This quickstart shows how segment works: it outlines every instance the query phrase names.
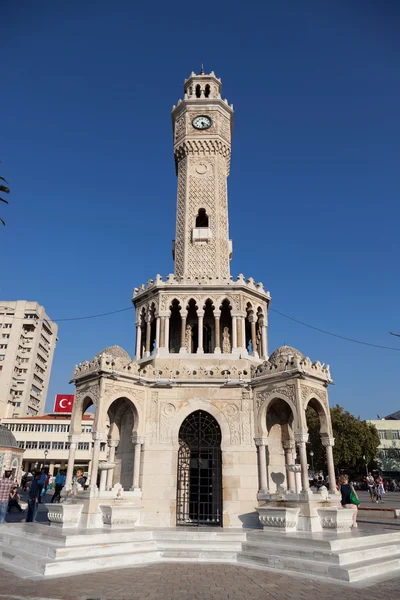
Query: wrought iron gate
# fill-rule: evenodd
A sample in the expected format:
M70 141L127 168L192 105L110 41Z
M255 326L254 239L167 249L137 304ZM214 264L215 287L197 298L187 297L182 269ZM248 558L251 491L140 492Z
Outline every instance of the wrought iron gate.
M222 475L221 432L217 422L209 413L202 411L195 411L187 417L180 428L179 439L177 491L177 525L199 526L203 525L212 526L222 526Z

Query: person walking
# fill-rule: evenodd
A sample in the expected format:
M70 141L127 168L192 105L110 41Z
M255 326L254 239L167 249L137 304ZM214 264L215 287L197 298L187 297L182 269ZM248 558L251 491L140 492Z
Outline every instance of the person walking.
M369 493L370 493L370 497L373 503L374 501L375 503L375 482L371 472L369 472L367 477L366 480L367 485Z
M5 471L3 478L0 481L0 524L4 524L5 520L8 507L10 493L12 489L16 483L11 477L11 471Z
M36 521L36 518L38 510L39 499L42 487L40 485L39 481L41 476L41 472L36 472L34 478L31 483L30 489L29 490L28 511L26 519L26 522L31 522Z
M357 521L357 509L358 511L357 505L352 503L351 498L352 492L358 500L358 496L354 489L354 487L349 484L349 479L347 475L342 475L340 482L340 490L342 498L341 503L343 508L350 508L354 509L353 517L353 521L352 528L358 528Z
M51 503L60 501L60 495L62 490L65 485L66 478L65 471L61 471L56 475L55 480L55 491L53 496L51 500Z
M22 514L23 510L19 503L20 499L20 495L18 494L18 490L17 486L14 485L10 492L9 496L8 509L9 514L14 506Z
M40 474L39 472L40 477L39 478L38 483L40 487L39 499L39 503L41 503L42 490L45 489L45 485L47 480L47 474L45 469L43 467Z

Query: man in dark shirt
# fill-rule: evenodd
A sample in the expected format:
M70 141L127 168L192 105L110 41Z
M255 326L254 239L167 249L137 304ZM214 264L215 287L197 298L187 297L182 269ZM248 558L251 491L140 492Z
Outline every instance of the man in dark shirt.
M38 510L39 497L41 492L41 487L39 481L41 476L41 472L36 472L31 484L29 491L28 510L27 516L26 518L26 522L31 522L36 521L36 518Z

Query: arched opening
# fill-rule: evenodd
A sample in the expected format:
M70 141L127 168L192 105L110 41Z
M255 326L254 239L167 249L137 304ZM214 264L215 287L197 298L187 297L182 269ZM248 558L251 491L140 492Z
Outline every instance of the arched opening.
M155 350L156 336L156 320L155 313L156 309L154 303L150 306L150 355Z
M195 224L196 228L208 228L209 226L209 219L205 209L204 208L200 208L197 215Z
M179 353L181 340L181 330L182 326L181 317L181 312L180 314L181 307L178 300L174 299L171 304L170 309L171 310L170 317L169 340L169 353Z
M214 318L214 308L212 300L208 299L205 303L204 308L203 331L203 343L204 353L213 353L215 345L214 336L215 321Z
M139 318L139 326L141 331L140 350L140 354L139 358L141 358L144 356L146 341L146 319L145 321L146 311L144 307L143 307L140 313Z
M315 475L327 475L327 470L326 453L322 443L322 438L327 435L329 431L326 415L324 410L320 403L317 399L312 398L308 403L305 413L309 437L308 449L308 460L310 467L309 474L312 479Z
M133 486L134 461L133 463L134 451L132 437L135 426L135 410L131 402L125 398L117 398L110 406L107 413L110 425L108 438L109 440L109 450L111 451L112 446L111 442L115 442L116 446L114 452L113 462L115 463L115 467L112 471L112 477L107 478L107 488L111 489L115 483L121 483L124 490L130 490Z
M261 308L260 306L257 310L256 332L256 336L257 344L256 350L260 358L264 355L262 344L263 344L262 339L262 329L264 322L264 318L263 313Z
M188 353L196 353L198 345L198 331L197 308L196 301L192 298L187 305L187 318L186 322L185 343L185 348Z
M268 486L270 491L278 493L286 491L289 488L294 486L288 482L287 471L287 466L294 463L294 444L293 423L294 419L292 410L288 403L281 399L276 398L269 404L266 415L266 423L268 435L267 473L268 477Z
M222 470L221 431L219 425L214 417L207 412L199 410L192 413L183 421L179 431L178 469L177 484L177 525L206 526L222 526Z
M220 345L223 354L230 354L232 350L232 329L231 306L228 300L226 298L222 303L221 307L220 324L220 334L221 336Z
M206 84L205 88L205 92L204 94L206 98L208 98L210 94L210 85L208 84Z
M199 98L201 97L201 88L200 84L197 84L196 87L196 97Z
M252 339L251 322L254 318L254 311L251 303L247 303L246 309L245 328L245 346L250 355L255 349L253 347Z

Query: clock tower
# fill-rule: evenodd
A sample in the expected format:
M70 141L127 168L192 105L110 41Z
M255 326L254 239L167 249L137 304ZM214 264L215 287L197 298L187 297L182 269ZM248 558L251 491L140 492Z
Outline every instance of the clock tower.
M184 84L184 99L179 101L172 111L175 162L178 180L177 193L176 236L173 245L173 251L175 276L183 280L191 280L212 278L222 281L230 279L230 260L232 253L232 245L229 239L227 191L227 179L229 175L233 118L233 106L221 98L221 80L212 72L206 75L203 70L197 76L193 71Z

